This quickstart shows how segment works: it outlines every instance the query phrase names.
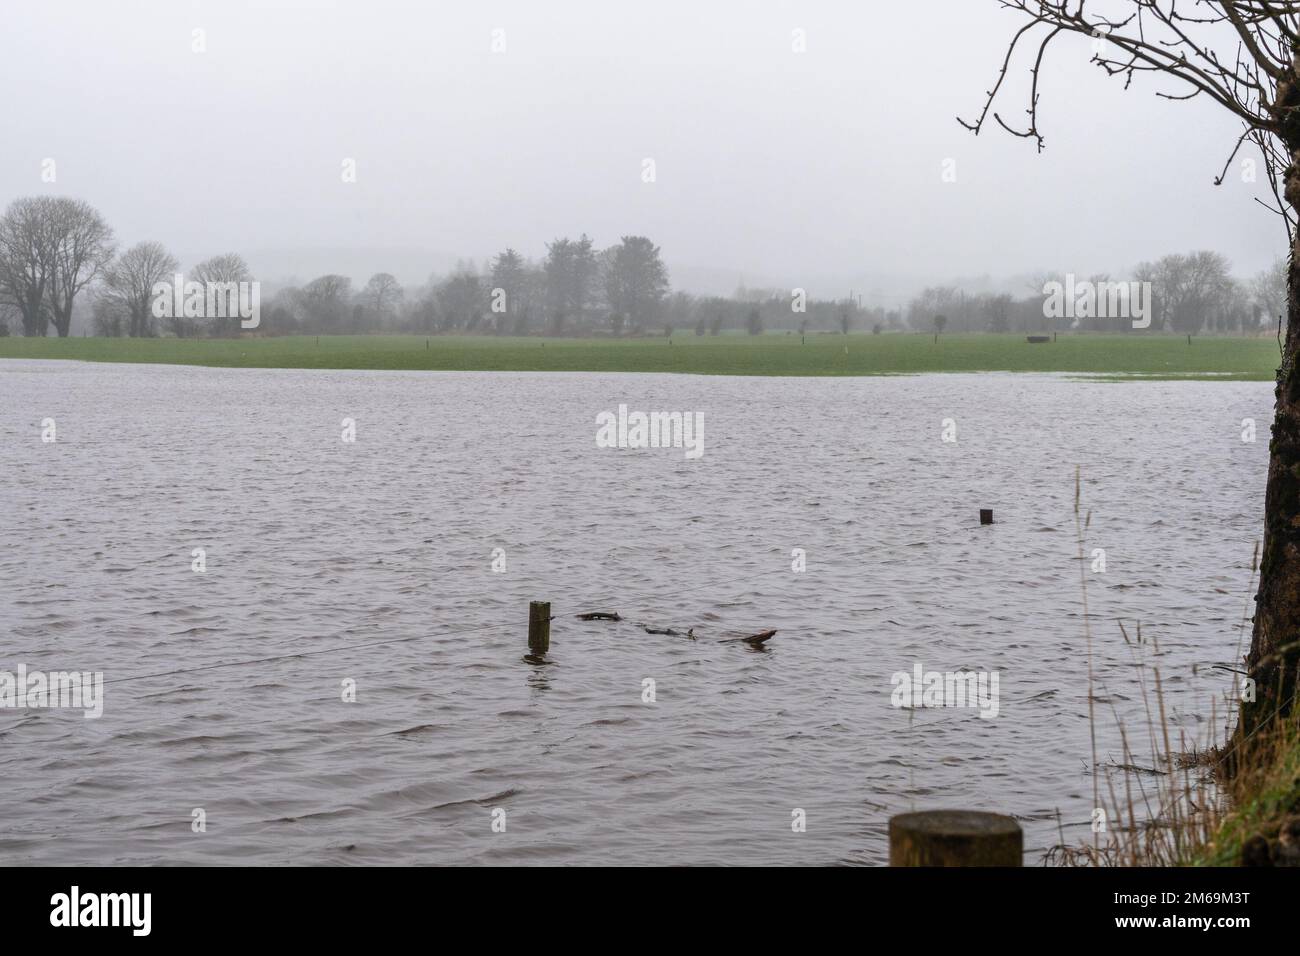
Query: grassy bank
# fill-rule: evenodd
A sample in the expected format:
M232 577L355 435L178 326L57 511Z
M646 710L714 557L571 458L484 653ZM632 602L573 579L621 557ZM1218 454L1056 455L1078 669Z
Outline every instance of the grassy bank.
M1268 866L1300 867L1300 712L1278 720L1238 745L1226 741L1203 749L1172 733L1157 677L1153 716L1146 734L1124 734L1123 763L1113 762L1107 771L1100 804L1112 825L1101 838L1059 844L1048 852L1046 862L1095 866L1197 866L1201 867ZM1151 759L1143 766L1143 756L1128 747L1144 736L1150 739ZM1212 711L1211 726L1219 726Z
M1162 335L1062 335L1057 342L1030 345L1023 335L943 335L898 334L808 335L802 344L798 334L698 336L682 333L668 339L554 339L507 337L340 336L255 338L220 340L0 337L0 358L53 359L259 368L649 372L752 375L829 376L993 371L1062 372L1089 375L1127 374L1162 379L1213 377L1231 380L1273 380L1278 360L1277 342L1268 338L1185 338Z
M1234 777L1224 783L1230 808L1192 855L1190 863L1203 866L1300 866L1300 726L1293 717L1271 732L1268 739L1251 748L1244 766Z

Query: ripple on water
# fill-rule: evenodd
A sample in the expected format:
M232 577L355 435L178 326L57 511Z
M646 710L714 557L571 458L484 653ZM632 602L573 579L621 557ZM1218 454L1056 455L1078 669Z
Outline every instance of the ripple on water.
M1089 517L1084 556L1100 700L1099 761L1125 763L1113 715L1146 734L1137 664L1158 664L1175 730L1201 741L1237 655L1267 460L1267 443L1241 444L1236 422L1268 419L1272 389L1261 382L1077 382L1049 376L965 375L811 380L641 375L319 372L1 362L0 522L0 667L103 670L107 679L206 668L108 685L102 720L71 712L0 712L0 767L9 788L0 852L15 863L883 863L890 813L953 803L1006 811L1023 821L1030 858L1091 818L1086 668L1073 507L1076 464ZM704 411L708 426L705 457L595 449L595 413L619 405ZM914 667L992 669L1000 673L1000 714L892 708L890 675ZM552 601L552 655L544 668L523 659L528 600ZM30 421L31 409L56 408L63 441L43 446ZM763 653L718 638L778 629ZM574 613L618 609L623 622L576 622ZM791 809L806 810L809 830L790 840ZM193 809L206 810L209 831L198 839L189 828ZM339 442L339 418L358 421L357 442ZM940 442L942 418L958 419L959 442ZM1107 572L1091 574L1092 548L1106 549ZM791 573L791 549L806 549L807 572ZM695 632L697 639L646 633L640 626ZM492 573L493 548L507 555L507 573ZM207 571L190 571L195 547L205 549ZM989 506L998 523L981 529L976 510ZM492 832L496 809L506 811L506 833Z

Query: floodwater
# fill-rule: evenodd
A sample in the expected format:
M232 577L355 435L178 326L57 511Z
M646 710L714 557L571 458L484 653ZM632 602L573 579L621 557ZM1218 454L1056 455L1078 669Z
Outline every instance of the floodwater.
M1023 822L1028 864L1061 838L1087 842L1093 804L1081 577L1086 583L1094 652L1100 763L1126 763L1115 725L1121 720L1149 766L1143 690L1159 667L1172 734L1202 743L1222 716L1251 592L1251 550L1260 534L1272 394L1268 383L1076 381L1042 374L803 379L647 375L246 370L10 361L0 363L0 670L103 671L103 717L87 720L78 709L0 709L0 860L7 864L544 864L883 864L889 815L914 809L957 807L1011 812ZM619 407L704 413L704 455L694 460L675 448L597 448L596 415ZM891 675L922 670L998 673L997 710L893 707ZM544 660L527 660L528 601L552 601L552 648ZM1075 522L1075 466L1082 471L1083 562ZM775 627L764 650L724 640ZM617 610L622 622L578 622L575 613ZM1256 419L1258 440L1243 442L1244 418ZM794 548L805 550L806 571L792 571Z

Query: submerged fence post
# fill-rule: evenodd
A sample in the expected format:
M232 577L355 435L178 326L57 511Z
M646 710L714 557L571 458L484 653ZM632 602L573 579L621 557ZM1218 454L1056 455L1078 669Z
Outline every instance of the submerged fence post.
M889 819L890 865L896 867L955 867L1002 866L1019 867L1023 865L1023 831L1012 817L994 813L954 810L939 810L896 815Z
M529 607L528 647L533 654L543 654L549 651L549 627L551 615L549 602L531 601Z

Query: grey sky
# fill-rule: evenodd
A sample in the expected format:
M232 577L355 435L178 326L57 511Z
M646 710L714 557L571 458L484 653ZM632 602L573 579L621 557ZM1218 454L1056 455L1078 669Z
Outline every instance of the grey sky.
M1211 185L1237 132L1210 104L1157 101L1148 88L1126 92L1088 64L1089 44L1063 37L1048 63L1041 92L1046 153L991 128L976 139L953 119L977 114L1017 19L992 0L780 2L319 2L46 0L6 6L0 70L7 96L0 164L0 202L45 190L79 196L101 208L123 242L158 238L188 265L217 251L240 251L265 280L339 270L360 279L381 268L414 283L464 257L481 261L508 245L537 258L554 235L588 233L602 246L635 232L661 243L677 287L728 293L736 284L802 286L819 295L877 290L889 300L922 280L1037 271L1118 272L1142 259L1206 246L1223 252L1246 275L1285 251L1282 229L1235 172L1221 188ZM341 182L343 158L356 158L357 183ZM41 182L41 161L56 160L57 182ZM794 29L806 30L807 53L792 53ZM656 162L657 182L642 183L644 158ZM206 53L191 51L194 28L205 30ZM956 160L956 183L941 182L946 158ZM1003 115L1017 117L1024 99L1008 96ZM505 52L491 52L492 30L504 30Z

